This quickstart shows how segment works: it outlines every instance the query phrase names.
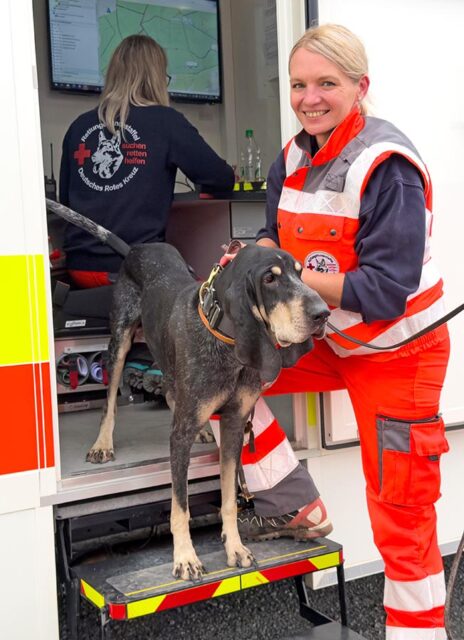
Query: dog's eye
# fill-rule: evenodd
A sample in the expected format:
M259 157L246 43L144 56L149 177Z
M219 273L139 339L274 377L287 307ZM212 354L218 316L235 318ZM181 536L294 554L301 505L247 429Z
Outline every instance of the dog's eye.
M266 284L270 284L276 281L276 276L271 272L267 272L263 277L263 283Z

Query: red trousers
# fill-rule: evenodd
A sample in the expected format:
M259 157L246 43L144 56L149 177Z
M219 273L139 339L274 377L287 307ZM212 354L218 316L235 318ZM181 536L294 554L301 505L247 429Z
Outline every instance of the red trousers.
M384 603L387 615L387 640L444 640L446 636L444 629L445 588L442 559L437 543L435 502L440 494L440 456L448 449L442 420L439 416L439 401L449 357L449 340L446 327L434 332L395 353L339 358L324 341L316 342L314 350L300 360L294 368L283 370L276 382L267 393L271 395L297 392L316 392L347 389L355 412L359 433L368 507L375 541L385 563L385 590Z
M68 270L69 274L75 283L80 288L92 288L109 285L115 283L109 277L109 273L107 272L72 270Z

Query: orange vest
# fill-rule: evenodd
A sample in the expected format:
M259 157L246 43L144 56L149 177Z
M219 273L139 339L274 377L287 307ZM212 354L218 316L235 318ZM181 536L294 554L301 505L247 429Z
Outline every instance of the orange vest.
M335 327L353 337L387 347L408 338L444 315L442 280L430 255L432 189L428 171L411 142L390 123L376 118L362 116L355 109L334 131L327 142L313 158L297 144L304 132L291 140L284 149L286 172L278 208L277 222L280 246L294 255L305 267L329 273L345 273L357 269L358 259L354 246L359 226L359 216L361 201L366 185L374 169L392 154L401 154L419 170L423 179L426 207L426 241L421 279L417 291L408 297L404 314L393 320L381 320L365 324L360 314L338 308L333 309L330 320ZM352 343L329 330L325 339L339 356L373 354L372 350Z

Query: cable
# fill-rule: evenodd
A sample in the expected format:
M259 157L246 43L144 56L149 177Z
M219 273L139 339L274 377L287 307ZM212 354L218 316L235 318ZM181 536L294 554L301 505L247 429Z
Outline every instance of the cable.
M176 179L175 184L178 184L187 187L190 191L194 192L195 190L195 189L190 182L189 182L186 177L185 181L181 181L177 180Z
M449 640L462 640L456 636L454 636L451 630L451 622L450 618L452 599L454 592L456 579L459 567L464 550L464 532L455 555L451 568L447 586L444 617L445 617L445 627Z
M409 343L426 334L444 324L464 310L464 302L457 307L438 320L411 336L402 341L392 345L382 346L378 346L371 343L367 343L346 334L337 328L331 323L327 321L327 327L336 334L353 343L361 346L380 351L396 349Z

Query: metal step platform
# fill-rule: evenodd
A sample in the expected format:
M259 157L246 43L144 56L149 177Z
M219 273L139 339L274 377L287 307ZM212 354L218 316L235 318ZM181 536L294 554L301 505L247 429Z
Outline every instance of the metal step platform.
M78 639L79 598L84 598L100 611L101 639L108 640L112 621L125 621L266 584L275 581L291 578L295 578L299 598L301 615L316 626L307 632L305 637L316 640L328 638L332 640L361 640L360 636L350 631L347 627L343 566L343 551L341 545L326 538L320 538L306 542L296 542L290 539L283 539L247 544L255 557L257 564L247 569L227 567L224 549L220 539L220 526L215 525L191 531L196 551L208 572L201 581L193 582L175 579L172 575L172 537L166 534L148 545L135 543L132 549L125 548L123 554L112 553L111 557L89 558L68 568L76 600L74 615L76 624L72 636ZM341 625L312 608L304 579L306 574L328 568L336 568L339 588Z

